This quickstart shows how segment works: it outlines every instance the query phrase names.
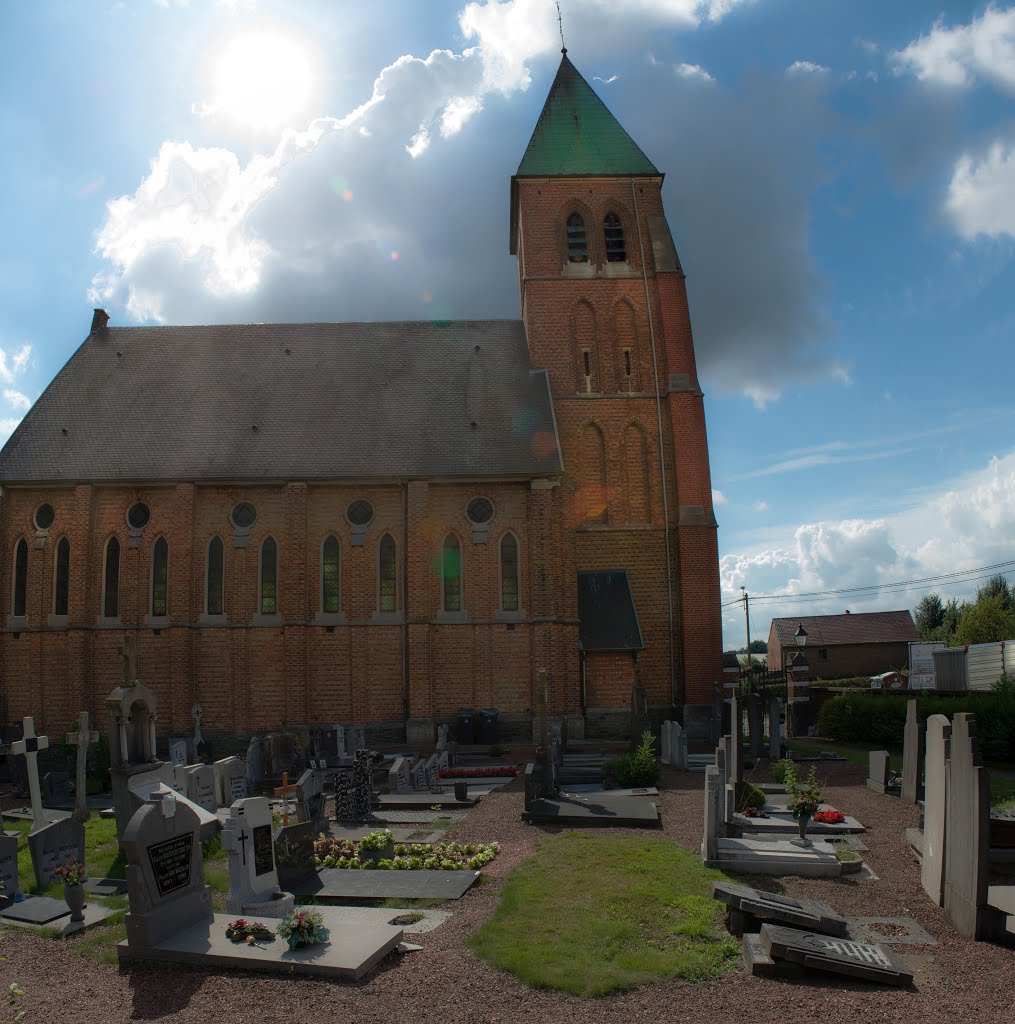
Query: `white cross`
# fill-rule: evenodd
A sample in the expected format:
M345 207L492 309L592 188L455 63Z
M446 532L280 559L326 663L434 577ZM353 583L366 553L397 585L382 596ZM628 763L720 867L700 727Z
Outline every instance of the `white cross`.
M33 823L32 832L47 825L48 821L43 810L38 770L37 757L38 751L49 748L48 736L35 736L35 729L32 717L24 717L23 722L23 738L11 744L11 753L25 755L32 809Z
M66 743L77 746L76 800L74 812L72 816L74 820L84 823L88 820L89 814L87 806L87 785L86 778L88 745L99 740L99 731L89 730L89 716L87 712L80 712L78 730L66 734Z

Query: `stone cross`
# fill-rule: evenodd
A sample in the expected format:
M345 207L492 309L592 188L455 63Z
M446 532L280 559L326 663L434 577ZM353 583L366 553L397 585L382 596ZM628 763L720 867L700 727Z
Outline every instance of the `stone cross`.
M38 751L49 748L48 736L35 736L35 729L32 717L24 717L23 722L23 738L11 744L11 753L25 755L33 819L33 830L41 828L48 823L42 804L37 759Z
M87 754L89 745L98 741L99 737L98 731L89 729L89 717L88 712L81 712L77 730L66 734L66 743L77 746L77 765L75 807L72 817L76 821L83 823L89 819L89 813L87 805L87 784L86 780L87 764Z
M124 637L120 652L123 662L123 678L124 684L128 685L138 679L137 658L138 658L136 640L133 635L129 634Z
M273 795L282 799L283 828L289 825L288 802L288 798L298 792L299 787L294 784L290 785L288 781L288 773L283 771L282 778L282 786L273 790Z
M199 703L195 702L192 709L192 716L195 723L194 742L195 754L199 754L204 743L201 728L202 711Z

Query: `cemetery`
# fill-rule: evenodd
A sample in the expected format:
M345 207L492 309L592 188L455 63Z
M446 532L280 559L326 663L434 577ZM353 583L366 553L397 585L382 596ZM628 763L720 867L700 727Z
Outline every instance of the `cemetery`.
M227 1018L243 1001L232 979L263 975L267 1002L309 1008L299 975L357 987L344 999L406 1011L424 978L429 999L449 998L468 977L482 977L485 990L545 1008L556 993L594 999L592 1019L608 1019L611 1000L633 987L675 1007L692 981L695 1005L729 1013L739 997L779 1014L788 984L808 999L835 992L867 1020L889 1020L894 991L930 1011L940 993L952 992L958 973L981 964L993 992L999 963L1015 967L1015 840L1010 818L995 808L972 713L923 717L910 701L898 762L888 751L817 755L781 733L782 707L730 696L726 733L691 745L679 722L670 719L628 746L569 739L567 721L541 715L535 745L504 751L458 745L444 726L427 749L364 747L355 729L332 725L309 738L283 731L245 739L244 753L216 757L201 732L201 709L194 707L194 735L166 740L158 734L158 707L126 652L124 682L108 695L105 723L83 715L59 748L27 718L4 756L20 763L24 797L9 786L0 845L0 934L12 975L40 1020L57 1011L57 991L101 991L89 1020L116 1019L115 998L141 1015L157 1015L167 997L159 978L184 968L207 981L173 1004L180 1020L211 1010ZM88 787L103 749L108 752L108 789Z

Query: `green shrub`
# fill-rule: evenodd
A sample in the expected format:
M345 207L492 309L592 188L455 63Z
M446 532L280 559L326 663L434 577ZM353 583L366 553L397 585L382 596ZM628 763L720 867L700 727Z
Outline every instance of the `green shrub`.
M821 735L832 739L883 746L900 746L903 742L907 700L896 695L857 694L841 694L825 702L818 715L818 727ZM1015 696L1003 691L974 692L948 697L931 694L914 695L924 719L933 714L941 714L950 718L961 711L976 715L976 733L981 754L986 761L1015 761Z
M656 759L653 736L650 732L645 732L638 747L633 753L607 761L605 768L607 775L616 781L621 788L642 788L654 786L658 783L660 775L660 767Z
M766 798L764 792L749 782L745 782L740 805L737 809L741 811L748 807L762 808L766 802Z
M788 759L781 759L774 762L770 765L770 773L774 781L780 784L784 784L786 779L787 771L790 768L794 768L793 762Z

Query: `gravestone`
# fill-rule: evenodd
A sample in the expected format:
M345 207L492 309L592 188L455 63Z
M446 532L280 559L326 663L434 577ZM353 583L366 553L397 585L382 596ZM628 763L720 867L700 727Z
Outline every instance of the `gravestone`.
M782 758L782 702L778 697L774 697L770 700L769 713L769 761L773 762Z
M353 786L353 804L355 816L355 820L363 820L370 814L372 803L373 788L372 783L372 767L370 751L364 748L356 749L352 774Z
M188 762L187 740L183 738L174 738L169 741L169 749L170 763L174 766L185 766Z
M901 787L901 799L910 804L916 804L922 797L921 773L923 768L925 733L920 719L918 701L914 699L908 701L904 737L903 769Z
M969 939L984 938L987 931L987 905L990 795L988 775L981 766L975 730L975 715L957 712L953 719L947 773L947 780L944 911L946 915L960 935Z
M735 693L730 699L731 713L731 732L727 739L727 784L732 787L732 808L737 808L741 807L744 787L743 750L743 731L742 716L738 698Z
M687 735L679 722L674 721L670 722L670 748L671 758L670 763L673 768L679 771L686 771L688 763Z
M84 862L85 858L85 830L84 825L68 817L29 832L28 842L37 884L41 889L48 885L56 878L55 869L63 866L72 860Z
M334 726L336 741L338 759L343 759L348 757L348 749L346 739L346 733L344 725L337 724Z
M437 776L439 780L440 773L449 769L450 765L450 760L448 750L442 748L436 752L437 764Z
M38 752L48 748L49 741L47 736L36 736L33 718L24 717L22 738L12 743L9 748L14 755L24 755L32 810L33 830L45 826L48 820L44 812L38 770Z
M217 802L219 807L230 807L235 801L245 799L247 795L246 776L246 767L240 758L232 756L215 762L213 766L215 781Z
M249 793L256 793L259 788L264 777L264 763L262 741L257 735L250 737L246 754L246 772L247 788Z
M18 836L0 833L0 881L4 887L0 891L0 910L14 902L16 894L20 892L18 866Z
M884 945L859 943L846 939L765 923L760 930L761 944L766 953L775 960L789 960L806 968L826 971L866 981L879 982L903 987L912 984L913 972L900 958Z
M414 762L411 771L411 775L412 789L416 791L424 791L427 789L425 765L427 764L423 758L417 758Z
M867 786L877 792L886 793L889 787L889 752L883 750L869 751L869 768Z
M671 741L670 729L671 721L665 720L662 724L660 732L660 760L665 764L669 765L671 762L671 749L670 745Z
M412 791L412 783L407 758L401 757L395 759L388 774L388 788L390 793L403 793Z
M921 883L926 893L937 906L942 906L944 897L946 817L947 805L947 764L950 750L951 724L944 715L936 714L929 716L926 727L924 820L921 868Z
M121 839L127 862L126 873L130 909L126 917L127 943L134 957L151 949L167 938L189 926L212 918L211 889L204 884L203 864L200 842L200 820L195 811L177 799L174 793L166 793L141 806L132 817Z
M848 921L826 904L810 899L799 900L730 882L712 881L711 886L712 897L727 905L727 927L731 934L741 936L746 932L759 931L761 924L766 922L821 932L827 935L848 938Z
M70 776L68 772L58 771L47 772L43 779L43 791L44 803L55 806L68 802L72 796Z
M708 765L705 769L705 798L703 838L701 852L702 860L708 865L718 858L718 842L722 825L724 792L718 767Z
M366 731L364 727L360 726L352 729L353 749L357 753L361 750L367 749L367 742Z
M306 887L307 879L316 879L317 875L314 853L314 835L312 823L307 822L285 826L280 829L275 837L274 852L278 883L285 892L299 891Z
M224 823L221 835L223 849L228 853L230 885L226 907L230 914L282 918L294 907L293 895L280 892L275 864L272 831L272 814L269 800L264 797L238 799L229 807L229 816Z
M99 738L98 731L90 729L89 716L87 712L80 712L77 729L67 734L65 738L67 743L77 748L75 794L75 806L72 817L83 824L90 816L87 804L87 756L89 746L97 742Z
M319 770L309 769L301 775L297 783L296 799L297 803L297 817L300 822L310 823L313 827L315 836L326 829L325 798L323 776Z
M353 769L338 768L334 778L334 796L335 820L340 822L358 820L355 813L356 803L353 796Z
M750 693L746 699L749 730L749 748L751 757L756 759L761 757L764 751L764 722L763 705L760 695L756 693Z
M214 766L206 764L200 764L186 769L185 779L186 785L185 794L190 801L213 813L218 809L218 800L216 792Z
M201 729L202 711L200 704L196 701L192 708L192 715L195 725L193 740L193 744L196 758L204 755L206 751L206 746Z
M431 789L438 786L439 779L438 774L438 757L435 752L427 761L424 770L425 778L427 787Z

